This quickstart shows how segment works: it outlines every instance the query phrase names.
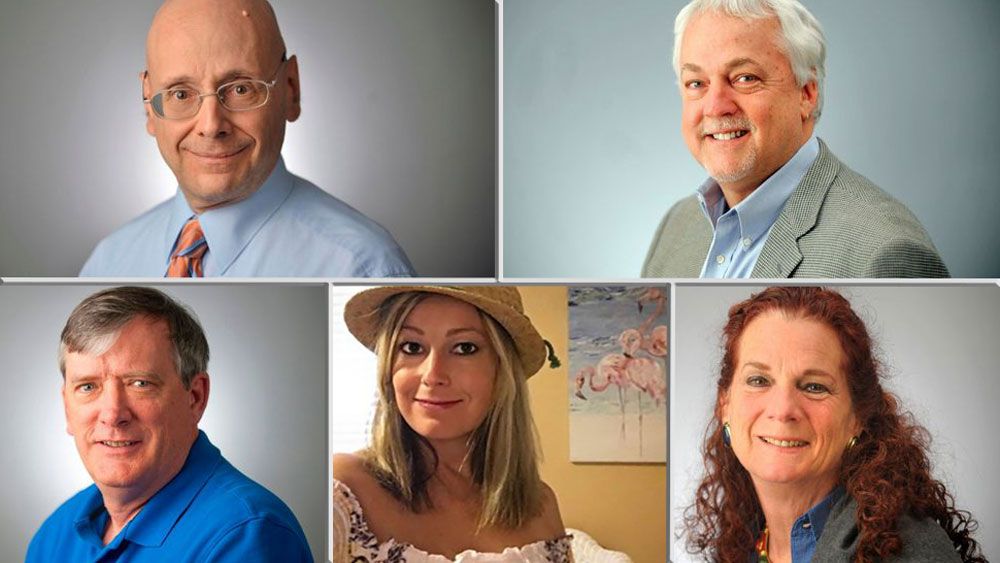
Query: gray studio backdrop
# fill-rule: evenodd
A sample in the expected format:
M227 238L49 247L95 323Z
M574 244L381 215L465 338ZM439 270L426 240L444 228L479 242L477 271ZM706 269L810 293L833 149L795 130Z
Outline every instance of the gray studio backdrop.
M945 483L960 509L970 510L981 526L976 536L989 560L1000 556L1000 488L996 477L1000 472L1000 451L996 446L996 428L1000 427L999 391L995 380L1000 358L1000 288L993 286L879 286L838 287L869 327L888 378L884 385L899 396L901 403L932 435L932 472ZM722 285L694 287L684 285L676 287L670 417L670 506L668 516L671 561L694 561L678 538L684 506L689 505L703 468L699 451L715 400L714 384L721 355L719 340L729 306L747 298L762 287Z
M505 277L637 277L657 223L672 203L694 192L706 175L687 150L680 133L681 102L671 64L673 21L684 0L630 0L624 3L595 0L505 0L503 4L504 126L503 244L502 271ZM995 100L1000 83L996 60L1000 53L1000 3L993 0L803 0L825 28L828 42L826 97L823 116L816 130L839 158L909 206L925 226L954 277L1000 277L1000 224L991 217L1000 204L1000 139L994 133L1000 126Z
M303 93L303 115L288 127L283 153L289 169L364 212L390 230L422 276L477 277L495 275L496 8L492 0L274 0L274 5L290 54L298 55ZM0 22L0 230L0 276L75 276L98 240L142 212L175 194L176 180L159 155L154 139L146 134L137 76L144 67L145 34L159 1L102 2L41 1L19 2L3 0Z
M327 288L319 285L174 285L159 287L194 310L205 329L211 352L209 367L212 391L200 427L235 467L279 496L292 509L305 531L315 560L326 561L328 459L326 454ZM5 369L0 377L7 392L0 430L8 442L8 453L3 464L0 497L0 561L22 561L29 541L44 519L71 496L92 483L80 460L71 437L67 435L60 391L62 382L56 355L61 330L72 308L86 296L107 286L83 285L6 285L0 286L0 353Z

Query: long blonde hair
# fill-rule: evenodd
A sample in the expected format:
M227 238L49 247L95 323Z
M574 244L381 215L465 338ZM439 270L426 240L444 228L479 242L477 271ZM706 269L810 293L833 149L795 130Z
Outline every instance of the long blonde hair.
M537 446L537 434L529 407L526 377L513 341L505 329L489 315L479 310L486 332L498 359L492 404L484 420L470 437L468 461L474 482L481 489L482 501L478 522L479 529L495 526L511 529L519 528L542 511L542 484L538 472L539 452ZM432 445L405 422L396 403L392 379L399 332L409 313L429 293L411 292L389 297L376 312L380 317L376 346L379 398L373 421L370 447L363 454L369 470L383 487L415 513L433 507L426 486L437 468L438 460Z

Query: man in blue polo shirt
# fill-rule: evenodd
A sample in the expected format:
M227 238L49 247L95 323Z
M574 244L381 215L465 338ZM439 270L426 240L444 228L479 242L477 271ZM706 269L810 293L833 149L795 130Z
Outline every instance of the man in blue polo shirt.
M72 312L62 333L59 355L67 429L94 484L69 499L46 520L29 545L27 562L70 561L74 562L155 561L313 562L306 538L295 516L280 499L230 465L197 426L209 398L208 345L200 325L183 306L153 288L121 287L102 291L85 299Z

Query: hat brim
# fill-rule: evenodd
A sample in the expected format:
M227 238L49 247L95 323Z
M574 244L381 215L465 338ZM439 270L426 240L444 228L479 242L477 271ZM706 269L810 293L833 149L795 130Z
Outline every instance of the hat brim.
M389 298L395 295L413 292L420 292L444 295L470 304L488 314L502 326L512 338L520 358L526 377L530 377L542 368L546 355L546 349L544 341L527 316L508 304L483 294L481 290L488 286L476 288L479 293L460 286L408 286L391 286L372 288L358 293L349 300L344 309L344 320L349 330L356 339L368 348L374 351L381 318L379 312L381 306Z

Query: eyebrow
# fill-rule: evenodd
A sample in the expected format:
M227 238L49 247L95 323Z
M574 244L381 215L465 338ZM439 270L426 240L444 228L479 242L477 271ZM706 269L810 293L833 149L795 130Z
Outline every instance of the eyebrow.
M238 78L242 77L255 78L255 73L246 69L235 69L229 71L217 80L216 84L221 85ZM175 87L179 85L186 84L194 85L198 80L188 75L181 75L164 82L165 86L160 89L167 89ZM263 80L262 77L257 79Z
M163 377L156 373L139 370L137 371L130 371L112 376L112 377L120 379L139 377L152 380L159 382L163 382ZM84 374L86 375L67 376L67 382L73 384L88 382L104 379L106 378L100 374Z
M830 373L824 370L817 368L810 368L803 371L799 376L805 376L816 375L829 377L833 378L834 376ZM771 369L769 365L759 362L746 362L743 366L743 368L750 367L765 371L770 371Z
M473 327L459 327L457 328L450 329L446 332L446 336L452 336L456 334L467 332L471 332L482 335L482 331ZM407 330L415 332L421 335L425 335L424 331L416 327L409 325L403 325L400 330Z
M731 70L735 68L747 65L761 66L759 62L752 58L748 57L741 57L728 62L723 66L727 70ZM705 71L702 67L693 63L684 63L681 67L682 72L686 70L697 73Z

